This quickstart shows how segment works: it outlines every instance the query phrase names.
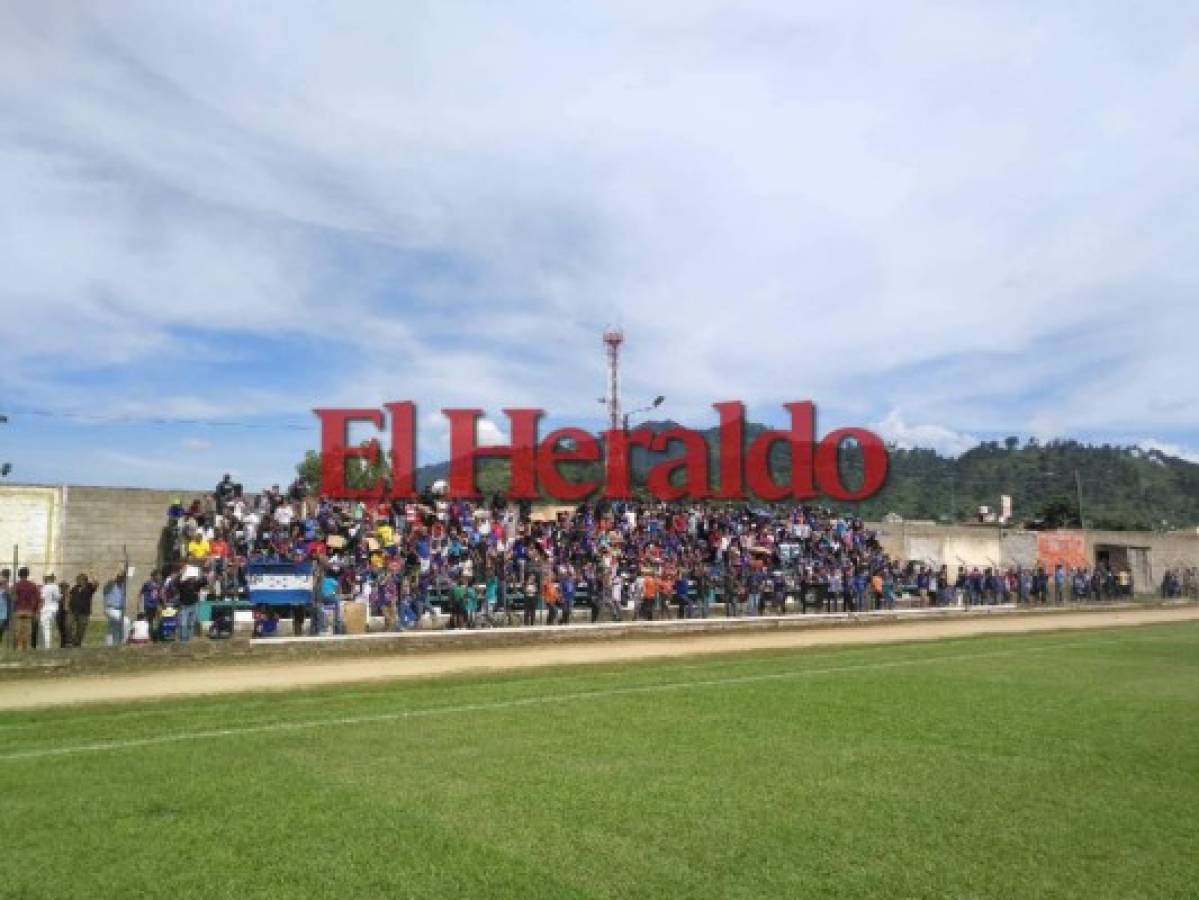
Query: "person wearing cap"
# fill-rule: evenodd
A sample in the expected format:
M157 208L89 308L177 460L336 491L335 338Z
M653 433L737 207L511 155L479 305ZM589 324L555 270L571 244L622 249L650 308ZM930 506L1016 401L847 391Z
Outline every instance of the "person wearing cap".
M197 621L197 611L202 583L201 578L189 571L192 567L187 567L181 575L177 587L177 635L179 643L186 643L190 641L195 632ZM106 613L109 615L110 645L114 637L112 615L109 608L109 600L106 587L105 598ZM122 643L124 639L124 618L122 614L118 620L120 624L117 636ZM123 589L121 596L123 601Z

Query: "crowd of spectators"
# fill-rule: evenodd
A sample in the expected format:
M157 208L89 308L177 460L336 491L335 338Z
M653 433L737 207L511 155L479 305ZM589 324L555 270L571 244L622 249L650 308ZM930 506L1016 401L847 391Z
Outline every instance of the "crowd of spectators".
M861 520L813 505L768 506L643 501L586 503L539 519L527 504L449 499L435 486L409 501L347 502L309 496L300 481L249 495L227 474L210 494L170 506L163 567L147 577L137 597L127 597L123 572L101 585L83 574L65 591L50 574L37 586L23 568L14 583L7 569L0 576L0 635L11 619L18 647L80 646L86 631L95 592L102 592L109 645L171 637L186 642L196 634L199 602L207 598L223 609L211 625L211 637L232 634L233 604L249 599L247 568L256 563L303 565L312 574L310 596L288 607L258 606L253 612L255 634L277 634L281 615L290 618L295 635L344 630L343 605L357 601L392 631L436 625L463 628L508 624L569 624L582 606L593 622L603 619L769 615L815 608L858 612L895 608L897 600L933 606L1056 603L1131 597L1134 587L1129 572L1097 568L942 568L890 558ZM1189 573L1168 573L1162 584L1163 597L1183 596L1195 581Z
M11 568L0 570L0 641L11 626L13 645L16 649L81 647L85 639L91 617L93 598L100 585L86 574L79 574L71 585L60 585L54 573L46 573L40 585L33 580L27 567L20 567L14 581ZM101 592L110 623L107 641L110 645L121 643L125 640L124 616L125 576L121 571L103 585Z
M434 488L412 501L340 502L308 496L299 482L249 497L227 474L210 495L170 509L177 565L214 598L244 597L247 562L311 562L314 570L312 603L285 609L295 634L342 629L341 603L360 601L391 630L402 630L447 615L449 628L465 628L513 622L568 624L583 605L592 619L761 615L818 608L857 611L893 609L901 596L932 606L1062 602L1131 596L1132 582L1127 572L1064 568L950 569L892 560L861 520L819 507L664 503L651 501L585 503L540 521L527 508L495 498L481 503L448 498ZM256 632L277 632L278 609L255 609Z
M170 508L176 565L165 581L153 578L159 600L185 572L218 599L244 594L246 565L255 562L311 562L315 568L313 604L290 609L295 632L303 632L306 616L315 632L325 629L324 608L349 600L363 601L391 628L403 629L443 610L453 628L492 623L497 612L510 616L518 605L524 622L569 623L580 600L589 606L591 617L707 615L719 595L729 616L782 609L786 598L809 586L849 585L850 609L893 602L901 571L860 521L811 507L758 509L704 505L680 506L649 502L587 504L543 522L533 519L527 506L511 505L498 498L482 503L446 499L432 489L412 502L337 502L307 497L298 482L283 492L276 486L250 498L226 475L211 495ZM264 629L273 626L271 611L257 611Z

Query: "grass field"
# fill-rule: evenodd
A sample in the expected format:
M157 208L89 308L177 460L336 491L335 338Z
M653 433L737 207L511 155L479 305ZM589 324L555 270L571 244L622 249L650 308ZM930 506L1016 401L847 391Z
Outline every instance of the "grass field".
M1199 871L1199 624L734 656L268 695L0 715L0 820L8 845L0 857L0 896L12 898L485 896L530 897L968 896L1195 897Z

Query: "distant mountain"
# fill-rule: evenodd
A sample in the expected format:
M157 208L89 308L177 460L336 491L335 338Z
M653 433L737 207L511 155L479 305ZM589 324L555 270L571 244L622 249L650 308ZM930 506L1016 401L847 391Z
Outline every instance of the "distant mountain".
M957 458L943 456L930 449L890 447L890 465L887 483L872 499L854 504L832 504L874 521L891 512L909 519L957 521L976 519L980 505L998 509L1002 494L1012 497L1013 520L1037 526L1058 527L1078 524L1078 492L1081 485L1082 512L1089 527L1123 530L1199 526L1199 465L1155 450L1145 450L1135 446L1088 445L1070 439L1043 443L1010 437L1003 441L985 441ZM771 467L777 481L784 482L790 475L790 453L781 443L772 450ZM843 453L843 477L850 487L860 484L861 460L851 447ZM635 449L632 466L641 482L649 467L665 456ZM718 428L703 431L710 448L709 469L715 479ZM767 426L746 423L746 445ZM676 425L670 421L647 423L655 432Z
M1177 528L1199 524L1199 465L1157 451L1117 445L1088 445L1072 440L1022 443L1012 436L1003 442L986 441L954 460L924 449L896 449L891 452L891 473L886 486L876 497L860 505L863 514L873 518L892 511L907 518L961 519L974 517L980 504L997 508L1001 494L1013 497L1013 519L1051 526L1078 524L1078 495L1081 487L1082 512L1088 527L1122 529Z
M930 449L890 448L890 470L886 484L876 496L859 504L831 504L874 521L891 512L908 519L959 521L975 519L979 506L999 507L1001 495L1012 496L1014 521L1049 527L1077 525L1079 484L1086 525L1097 528L1130 529L1178 528L1199 525L1199 465L1160 452L1131 446L1087 445L1070 439L1043 443L1011 437L1002 442L986 441L957 458L943 456ZM658 462L682 454L677 444L670 453L655 453L634 447L629 459L634 485L643 488L648 471ZM506 489L509 469L506 460L485 460L478 470L481 490L487 494ZM770 462L775 479L783 483L790 475L790 453L782 443L773 449ZM449 461L421 467L415 475L419 488L449 477ZM860 482L861 461L851 447L843 453L843 478L851 487ZM570 464L562 472L574 480L602 480L602 471L597 464ZM717 479L718 428L701 432L708 445L710 480ZM766 426L747 422L744 434L747 446ZM679 424L667 419L643 425L656 433ZM311 458L301 465L301 474L308 479L314 467Z

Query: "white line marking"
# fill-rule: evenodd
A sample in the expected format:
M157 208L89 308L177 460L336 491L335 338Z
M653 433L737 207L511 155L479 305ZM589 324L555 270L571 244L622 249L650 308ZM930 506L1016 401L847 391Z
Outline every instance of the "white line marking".
M761 682L811 676L896 668L943 662L966 661L1059 649L1067 649L1120 642L1087 640L987 652L927 657L916 659L770 673L693 681L660 683L617 688L543 695L493 702L429 708L359 716L268 723L232 728L185 732L134 739L0 753L0 762L57 757L75 754L111 751L235 736L306 730L332 726L350 726L474 712L501 710L571 701Z

